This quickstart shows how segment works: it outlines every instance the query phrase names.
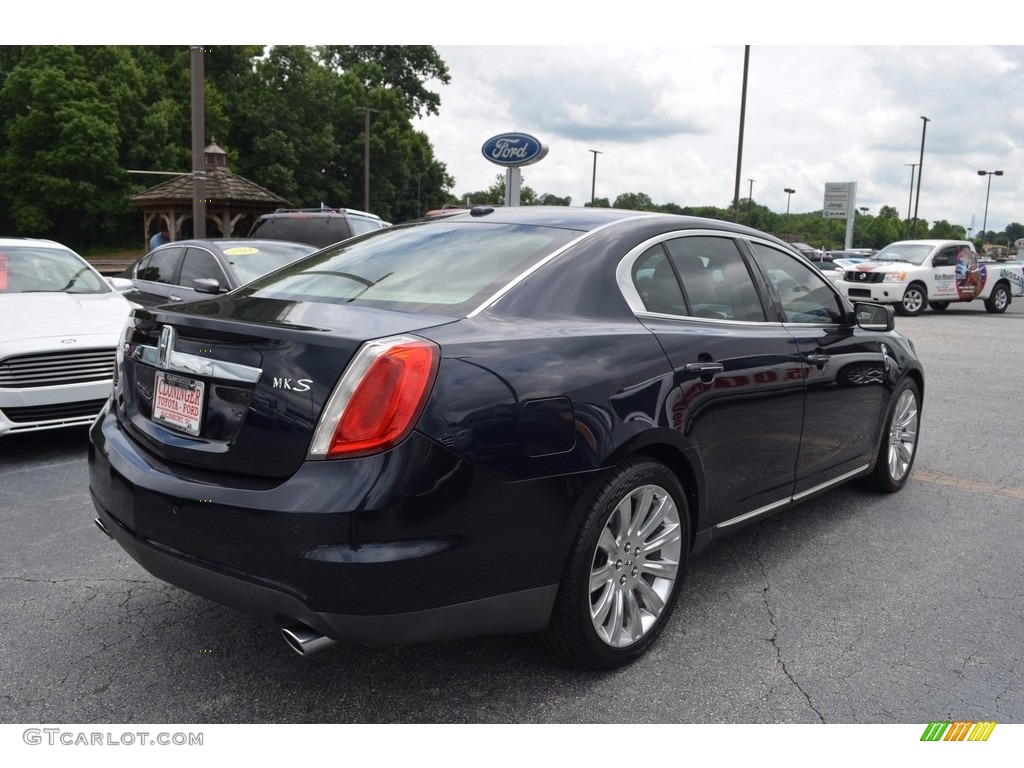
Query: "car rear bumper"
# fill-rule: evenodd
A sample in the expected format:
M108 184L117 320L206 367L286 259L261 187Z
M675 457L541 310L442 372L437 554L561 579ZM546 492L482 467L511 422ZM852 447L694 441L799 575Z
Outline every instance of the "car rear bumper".
M288 624L299 621L336 640L377 645L484 634L538 631L547 625L572 529L567 483L557 480L501 484L417 433L387 455L344 461L306 462L293 477L274 486L257 480L218 485L194 469L185 477L144 452L122 431L113 415L105 411L90 430L90 489L102 525L133 559L157 578L232 608Z

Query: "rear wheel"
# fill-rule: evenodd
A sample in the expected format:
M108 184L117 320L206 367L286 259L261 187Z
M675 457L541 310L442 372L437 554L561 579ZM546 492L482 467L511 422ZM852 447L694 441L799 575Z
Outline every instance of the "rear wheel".
M593 669L612 669L631 662L645 652L665 626L674 607L683 578L689 546L689 518L684 491L677 477L661 462L639 457L628 460L610 471L590 503L567 562L551 621L543 636L551 648L570 660Z
M902 315L911 316L920 314L924 309L927 303L927 292L923 285L918 283L914 283L907 287L901 300L896 306L897 311Z
M931 310L938 311L943 311L947 309L949 305L949 302L943 301L934 301L928 303Z
M867 485L876 490L890 493L900 490L905 484L911 472L917 449L920 423L920 390L915 380L907 378L899 385L894 395L874 470L864 479Z
M1005 283L999 283L994 288L989 298L985 300L985 307L987 312L992 313L1002 313L1006 311L1011 301L1011 296L1008 287Z

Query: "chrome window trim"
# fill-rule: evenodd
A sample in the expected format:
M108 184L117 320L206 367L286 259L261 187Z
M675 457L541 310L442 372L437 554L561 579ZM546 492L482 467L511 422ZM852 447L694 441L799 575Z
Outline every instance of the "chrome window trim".
M505 295L535 272L574 246L604 230L650 216L650 213L641 213L636 215L612 221L582 233L577 237L559 248L520 274L513 278L489 297L479 306L468 313L467 318L475 317L493 305Z

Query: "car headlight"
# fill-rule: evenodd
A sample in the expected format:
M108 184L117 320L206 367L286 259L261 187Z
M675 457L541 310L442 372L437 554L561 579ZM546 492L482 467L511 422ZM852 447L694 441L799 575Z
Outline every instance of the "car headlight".
M905 282L907 278L907 273L903 272L890 272L885 274L883 282L889 283L898 282Z

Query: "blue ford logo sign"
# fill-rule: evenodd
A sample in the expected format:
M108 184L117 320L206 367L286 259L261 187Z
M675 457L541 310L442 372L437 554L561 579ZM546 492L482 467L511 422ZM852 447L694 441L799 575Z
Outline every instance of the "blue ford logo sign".
M546 156L548 149L534 136L523 133L504 133L488 139L482 146L482 153L487 160L499 165L509 167L523 166L538 162Z

